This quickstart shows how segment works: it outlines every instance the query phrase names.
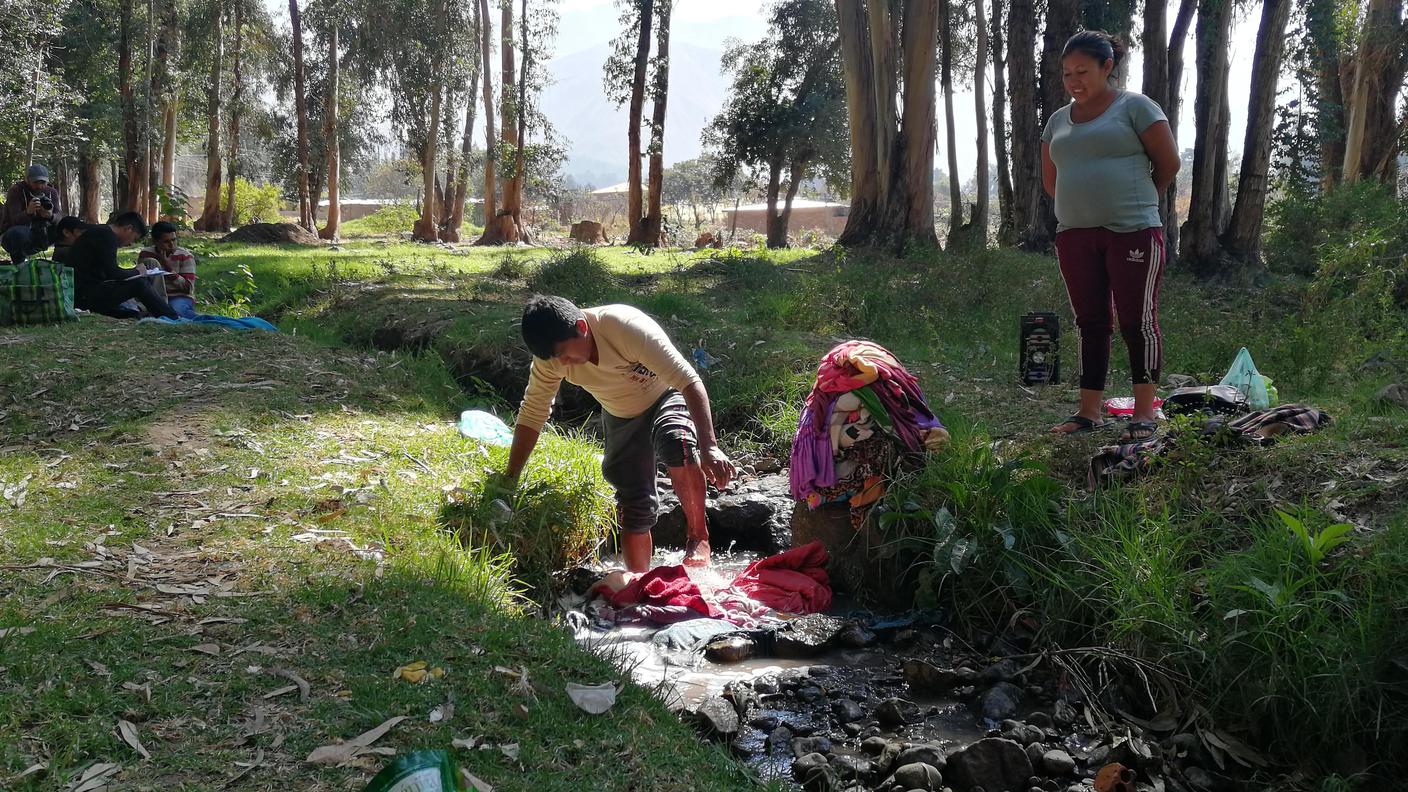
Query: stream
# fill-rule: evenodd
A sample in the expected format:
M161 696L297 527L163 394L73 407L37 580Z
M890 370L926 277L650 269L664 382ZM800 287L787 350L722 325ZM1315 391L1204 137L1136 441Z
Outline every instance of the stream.
M556 603L578 643L612 660L699 730L702 738L722 742L763 781L780 781L793 788L847 792L926 790L960 792L1213 792L1238 788L1193 734L1154 734L1132 723L1105 721L1090 712L1092 702L1052 664L1024 660L1034 653L1022 634L983 636L976 646L961 638L937 612L873 613L840 593L825 614L782 616L752 629L733 628L711 619L682 623L715 622L720 633L691 643L676 641L679 626L612 625L589 601L582 586ZM712 566L688 571L706 597L725 587L762 552L715 550ZM590 580L624 566L618 557L605 556L577 577ZM679 565L681 549L657 548L656 565Z

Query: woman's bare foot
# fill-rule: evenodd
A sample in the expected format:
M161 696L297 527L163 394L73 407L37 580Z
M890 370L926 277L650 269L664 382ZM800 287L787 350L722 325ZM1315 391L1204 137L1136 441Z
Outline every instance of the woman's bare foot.
M705 567L709 565L711 557L711 549L708 539L689 539L686 544L682 565L689 567Z

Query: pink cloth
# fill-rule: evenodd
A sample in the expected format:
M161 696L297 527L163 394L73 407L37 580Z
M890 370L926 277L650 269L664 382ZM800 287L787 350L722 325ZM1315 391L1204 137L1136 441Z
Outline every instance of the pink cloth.
M754 562L733 581L732 587L744 593L752 599L780 612L798 614L822 612L832 603L832 594L825 566L830 558L825 547L819 540Z
M719 616L717 609L705 600L699 588L690 578L682 564L656 568L633 580L617 591L601 591L613 607L622 608L633 605L685 606L706 616Z

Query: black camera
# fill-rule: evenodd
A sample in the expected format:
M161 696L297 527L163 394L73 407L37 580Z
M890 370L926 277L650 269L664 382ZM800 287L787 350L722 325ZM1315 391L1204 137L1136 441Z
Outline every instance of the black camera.
M53 208L53 201L46 195L41 193L37 198L41 208L47 211L51 211Z

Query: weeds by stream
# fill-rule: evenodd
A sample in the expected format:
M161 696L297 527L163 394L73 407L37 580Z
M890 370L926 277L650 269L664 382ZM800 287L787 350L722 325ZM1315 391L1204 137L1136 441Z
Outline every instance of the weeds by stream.
M378 357L375 368L430 385L422 413L441 421L471 403L512 409L527 360L513 326L523 297L535 290L555 291L585 302L629 301L658 316L683 350L705 349L717 362L704 373L729 450L748 459L784 459L816 358L839 337L868 336L892 348L911 369L954 434L954 446L893 486L879 520L922 601L944 604L968 631L993 631L1022 618L1050 645L1110 647L1160 672L1160 700L1111 702L1151 719L1176 702L1178 718L1210 720L1256 744L1272 761L1258 776L1269 788L1328 788L1366 770L1393 776L1408 753L1408 637L1401 628L1408 559L1408 410L1375 398L1382 386L1408 377L1402 207L1364 190L1336 193L1345 204L1282 207L1267 243L1273 271L1256 285L1199 284L1174 275L1165 286L1162 312L1171 371L1215 380L1242 345L1276 381L1283 401L1311 402L1336 418L1327 430L1265 449L1227 448L1205 440L1182 443L1149 477L1111 490L1085 491L1085 460L1103 438L1051 439L1043 430L1070 411L1072 388L1028 389L1015 385L1017 316L1066 304L1052 260L1000 250L960 256L931 251L903 260L805 251L636 254L623 249L560 251L457 249L368 242L315 252L203 245L205 294L278 319L284 327L326 346L408 349L413 356ZM512 555L520 579L539 580L597 545L608 512L589 434L556 437L515 522L487 545ZM404 492L477 546L493 533L479 481L496 460L490 455L465 468L458 452L408 452L465 492L456 508L422 481ZM123 516L130 503L97 486L85 491L83 525L136 525ZM431 533L402 533L380 515L362 529L415 556ZM6 482L28 475L37 493L43 455L31 448L23 471L7 460ZM10 406L10 432L24 435L38 415ZM6 550L30 559L48 551L36 541ZM398 459L378 463L401 475L421 468ZM578 418L591 406L565 395L570 416ZM93 456L93 482L114 476ZM1112 384L1123 380L1117 348ZM329 520L337 528L358 508Z

